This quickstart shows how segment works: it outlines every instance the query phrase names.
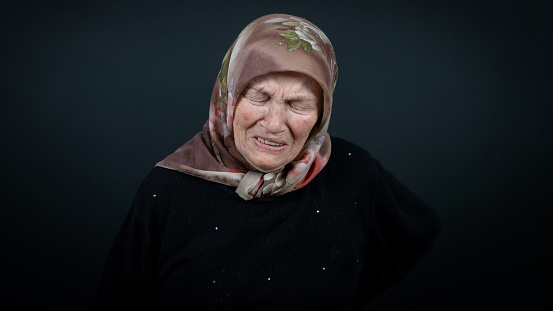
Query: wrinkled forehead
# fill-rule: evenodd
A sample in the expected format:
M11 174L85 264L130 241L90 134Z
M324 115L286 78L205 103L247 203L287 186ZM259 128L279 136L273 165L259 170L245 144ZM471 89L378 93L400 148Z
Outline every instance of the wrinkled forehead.
M317 99L322 96L322 89L318 82L304 74L296 72L278 72L276 73L271 73L257 77L248 82L242 92L243 93L247 90L261 91L273 95L281 95L289 93L297 95L301 97Z

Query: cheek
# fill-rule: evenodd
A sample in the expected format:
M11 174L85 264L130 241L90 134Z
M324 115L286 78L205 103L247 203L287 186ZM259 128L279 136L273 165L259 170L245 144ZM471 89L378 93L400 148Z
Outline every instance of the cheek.
M242 103L237 106L235 112L233 123L234 137L244 137L247 135L247 131L252 125L255 121L254 119L255 117L247 103Z
M260 119L263 113L261 109L245 102L239 104L235 109L234 121L233 123L240 127L244 128L248 128L252 126L256 121Z
M246 123L248 123L250 120L250 116L247 114L241 114L241 120L243 124Z
M245 132L248 127L249 129L250 125L251 116L247 114L242 113L235 116L235 121L234 123L236 124L235 128L237 127L242 131L240 132Z
M316 122L316 118L310 117L302 117L294 121L295 135L303 137L307 137L310 133Z
M235 109L234 113L233 126L234 128L241 127L244 121L244 114L242 110L242 106L244 105L240 105L239 106L240 102L239 100Z

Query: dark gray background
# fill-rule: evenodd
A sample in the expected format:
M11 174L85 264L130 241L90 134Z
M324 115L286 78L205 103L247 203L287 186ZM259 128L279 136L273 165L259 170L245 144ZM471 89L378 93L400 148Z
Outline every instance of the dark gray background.
M553 61L551 9L544 1L259 1L245 3L236 1L199 1L193 4L182 1L13 1L0 7L2 60L1 81L2 170L0 231L1 235L2 300L22 308L90 310L105 256L137 188L154 164L194 135L207 119L209 98L223 56L242 28L259 16L271 13L289 13L307 18L324 30L334 45L340 69L329 133L348 139L366 148L403 182L437 210L443 220L443 234L426 261L419 263L406 280L394 287L373 304L375 310L479 310L516 308L539 311L551 295L552 148L551 95Z

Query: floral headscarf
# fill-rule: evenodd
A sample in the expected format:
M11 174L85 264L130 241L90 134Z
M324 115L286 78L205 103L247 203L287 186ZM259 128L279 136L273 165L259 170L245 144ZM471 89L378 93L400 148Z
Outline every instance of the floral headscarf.
M308 184L327 163L330 156L330 138L327 133L332 104L332 95L337 79L337 67L334 52L330 42L323 32L307 20L293 16L281 14L274 14L261 17L255 20L244 29L225 55L219 74L212 93L208 122L204 126L204 130L156 165L179 171L211 181L235 187L237 192L243 199L248 200L254 197L275 196L299 189ZM297 158L279 171L267 173L255 172L246 160L237 150L234 142L233 129L234 112L237 98L247 84L257 77L276 72L298 72L306 75L317 81L323 90L324 104L322 114L312 131L311 139L307 142Z

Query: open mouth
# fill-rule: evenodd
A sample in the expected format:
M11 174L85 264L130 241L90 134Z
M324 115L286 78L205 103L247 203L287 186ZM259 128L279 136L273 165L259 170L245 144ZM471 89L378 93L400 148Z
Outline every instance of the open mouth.
M267 145L272 146L279 147L285 145L283 144L277 143L267 140L257 137L257 140L262 143Z

